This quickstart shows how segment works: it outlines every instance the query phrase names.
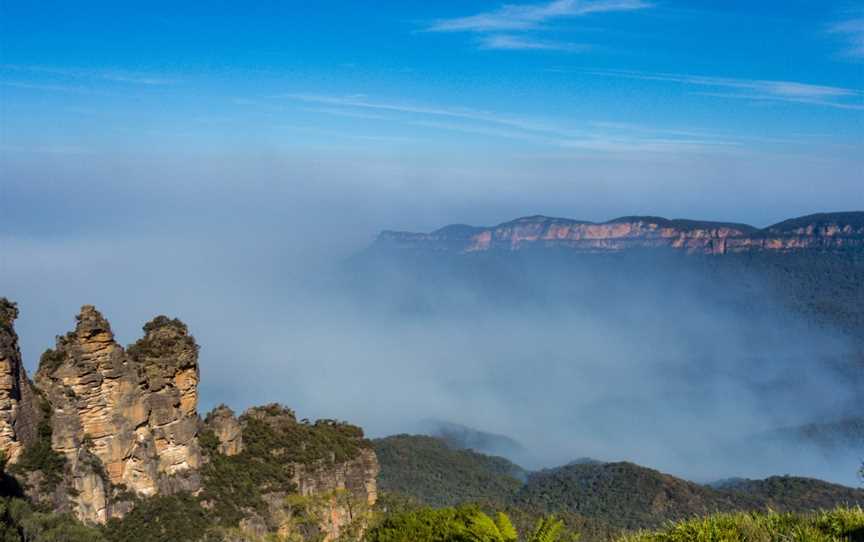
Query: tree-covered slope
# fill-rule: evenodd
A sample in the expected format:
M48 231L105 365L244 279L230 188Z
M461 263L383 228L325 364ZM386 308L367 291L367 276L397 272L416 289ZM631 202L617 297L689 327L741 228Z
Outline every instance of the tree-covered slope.
M518 466L503 458L485 455L469 450L453 448L440 438L411 435L397 435L373 441L380 465L379 486L382 491L399 493L413 497L426 504L434 506L447 506L467 502L508 502L516 493L522 484L520 480L525 472Z
M623 529L636 529L658 527L666 522L704 516L719 512L772 510L783 512L801 512L831 508L841 505L864 505L864 491L808 478L788 477L773 477L763 480L744 480L726 484L721 490L701 485L630 463L576 464L533 473L515 498L516 505L551 513L567 512L602 521L613 527Z
M739 479L712 487L698 484L631 463L575 462L561 467L528 473L524 484L518 480L526 473L508 461L467 450L453 449L440 439L422 436L400 435L374 441L381 466L380 484L381 490L408 495L420 503L431 506L453 506L468 503L481 503L488 510L505 510L523 527L545 515L554 514L567 519L569 525L579 527L585 540L601 540L611 533L634 529L657 528L670 521L684 520L722 512L754 511L803 512L831 508L841 505L864 505L864 491L813 479L784 476L757 480Z

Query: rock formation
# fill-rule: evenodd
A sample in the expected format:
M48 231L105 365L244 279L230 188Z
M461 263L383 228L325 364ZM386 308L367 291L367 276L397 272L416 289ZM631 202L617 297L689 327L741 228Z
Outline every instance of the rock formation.
M201 459L197 441L198 417L196 410L198 377L197 346L183 323L160 316L144 326L145 336L126 351L115 340L108 321L92 306L83 306L75 330L57 339L56 348L43 354L35 382L51 406L52 448L66 457L73 488L73 508L78 516L87 521L102 523L120 511L112 508L110 498L113 488L122 488L142 497L151 496L163 489L197 489L198 482L191 472L200 465Z
M13 324L18 315L17 306L5 298L0 298L0 448L9 462L14 463L26 447L36 440L36 428L40 415L32 387L23 366L17 337Z
M467 253L497 250L515 251L533 248L558 248L590 253L615 252L634 249L653 249L662 248L714 255L751 251L838 250L864 246L864 212L850 212L812 215L790 220L762 229L742 224L667 219L656 217L625 217L602 223L536 216L521 218L492 227L476 227L452 224L428 234L386 231L379 234L375 247L388 249L408 249L439 252Z
M160 315L144 326L144 336L124 350L116 341L109 322L91 305L82 307L74 330L57 338L56 347L43 353L33 386L24 373L13 322L17 316L17 306L0 297L0 451L13 463L8 473L15 475L31 499L60 512L70 512L86 523L101 524L129 513L144 498L186 492L196 497L214 525L228 529L240 529L257 536L306 534L330 542L349 530L364 528L369 509L377 500L378 460L360 428L334 420L298 421L292 411L278 405L251 408L238 418L227 406L217 407L202 421L197 412L199 374L197 345L184 323ZM246 491L238 497L236 483Z
M287 475L284 486L274 481L265 481L260 488L261 497L266 504L266 511L248 514L241 524L244 530L260 537L271 531L286 537L293 534L304 534L330 542L351 529L363 529L365 516L377 500L377 478L379 467L376 455L358 427L329 420L312 423L297 420L293 412L277 404L248 409L238 420L226 406L219 406L206 417L205 428L218 438L217 451L228 456L243 454L238 460L238 466L248 459L265 464L274 464ZM315 532L308 532L310 522ZM248 450L243 443L248 441Z
M205 420L205 426L214 433L219 442L217 449L218 452L227 456L234 456L238 454L243 450L242 429L239 422L230 408L223 404L217 407L208 414Z

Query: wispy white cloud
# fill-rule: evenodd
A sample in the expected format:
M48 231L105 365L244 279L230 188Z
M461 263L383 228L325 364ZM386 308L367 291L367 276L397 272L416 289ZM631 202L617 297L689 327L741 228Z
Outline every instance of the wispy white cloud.
M516 116L469 108L433 106L395 102L385 102L372 100L362 95L336 96L310 94L282 94L274 97L335 106L394 112L410 114L425 115L459 118L468 120L507 126L530 132L553 133L563 136L572 136L572 132L560 129L543 122Z
M612 138L594 138L566 141L561 142L560 145L565 148L593 151L616 153L630 153L634 152L663 153L701 152L722 150L727 152L740 144L736 142L719 140L700 140L649 138L628 138L624 137Z
M649 81L671 82L689 85L719 89L733 89L739 92L703 92L699 94L720 97L738 99L778 101L815 105L843 109L864 109L864 94L861 90L788 81L770 80L756 80L668 73L650 73L630 71L606 70L586 72L598 75Z
M755 143L770 144L780 142L730 134L717 134L704 131L645 126L614 122L587 122L576 128L551 121L529 117L519 117L505 113L461 107L381 101L364 95L337 96L314 94L280 94L264 100L238 99L236 104L265 108L269 111L287 111L292 108L285 105L273 104L271 100L284 99L319 105L298 107L294 110L393 123L420 128L463 133L499 139L518 140L534 144L575 151L621 153L727 152L752 147Z
M383 115L372 113L355 111L329 107L305 107L300 110L313 113L321 113L336 116L368 120L390 120L390 117Z
M111 94L85 87L70 85L33 83L21 81L16 81L0 80L0 85L9 87L50 92L58 92L80 94L89 94L106 96Z
M40 74L79 79L97 79L111 82L151 86L161 86L175 84L176 80L157 74L108 69L101 70L72 68L61 68L48 66L34 65L2 64L0 70Z
M848 39L848 47L846 51L847 55L854 58L864 59L864 17L847 20L833 25L830 29L831 32L843 35Z
M493 34L482 37L480 41L480 46L482 49L501 50L543 50L552 51L575 52L583 51L589 49L587 45L565 42L543 40L506 34Z
M431 120L425 120L421 121L408 121L409 125L428 128L439 130L451 131L507 139L527 141L531 141L539 143L554 143L556 139L534 133L511 129L497 127L481 126L470 124L455 122L446 122Z
M637 0L555 0L541 4L516 4L506 5L497 10L470 16L439 20L426 30L434 32L493 32L536 29L549 21L560 18L584 16L592 13L618 11L628 11L642 9L652 6L648 2Z
M783 102L827 107L836 109L855 110L864 110L864 101L860 100L856 103L847 103L815 98L800 97L800 98L751 93L709 92L698 92L697 95L731 99L744 99L756 102L764 101L765 102Z

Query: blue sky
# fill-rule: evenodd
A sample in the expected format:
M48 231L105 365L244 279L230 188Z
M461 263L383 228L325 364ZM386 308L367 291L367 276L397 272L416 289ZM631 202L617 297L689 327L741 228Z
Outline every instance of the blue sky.
M495 1L445 2L298 2L294 1L178 3L56 2L4 2L2 66L0 70L4 108L3 150L73 152L150 148L249 149L320 145L430 149L466 145L530 149L669 152L784 145L837 146L861 144L864 109L864 11L859 2L691 2L631 0L557 1L505 5Z
M601 219L632 213L691 215L764 223L809 211L860 207L864 134L864 4L844 1L722 2L663 0L557 0L507 4L493 0L449 2L224 1L200 2L29 2L2 1L0 157L10 217L19 231L59 231L60 225L33 217L33 206L76 217L62 222L65 231L92 225L75 206L76 198L99 193L107 217L114 200L146 202L168 175L179 194L231 193L234 188L255 182L267 204L279 193L320 201L348 189L380 202L367 210L358 240L386 227L431 228L442 222L491 222L533 212ZM110 224L113 231L135 226L134 218L165 211L142 203ZM729 194L742 189L752 196L745 205ZM314 196L304 188L316 176Z

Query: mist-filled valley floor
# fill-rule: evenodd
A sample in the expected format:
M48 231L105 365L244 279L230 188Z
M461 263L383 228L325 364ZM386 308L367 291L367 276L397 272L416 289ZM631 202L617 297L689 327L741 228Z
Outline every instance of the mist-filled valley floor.
M580 533L585 541L599 541L711 514L773 511L806 522L813 511L864 505L864 490L858 489L864 436L864 265L862 213L817 215L789 221L795 233L677 220L671 238L661 219L628 217L624 235L602 241L636 246L553 245L582 228L623 228L534 216L497 226L492 239L511 236L508 248L463 249L487 235L483 229L455 226L430 234L382 234L373 245L333 264L273 275L280 286L247 307L228 297L190 311L194 326L165 315L150 319L136 341L121 347L126 310L117 321L90 304L82 307L70 332L58 335L34 368L27 305L3 300L0 344L7 375L0 438L10 462L3 479L7 523L23 533L31 523L40 533L57 518L44 511L52 506L82 523L86 539L130 540L142 533L197 541L203 532L217 540L249 540L284 531L305 540L386 536L388 521L439 522L422 514L456 514L445 522L484 522L485 512L503 512L521 533L544 525ZM718 244L704 244L704 231L741 231ZM25 296L37 312L46 310L31 292ZM731 250L734 240L746 239L747 249ZM150 516L163 518L163 527L149 525ZM68 290L62 302L82 293ZM699 245L676 244L690 237Z

